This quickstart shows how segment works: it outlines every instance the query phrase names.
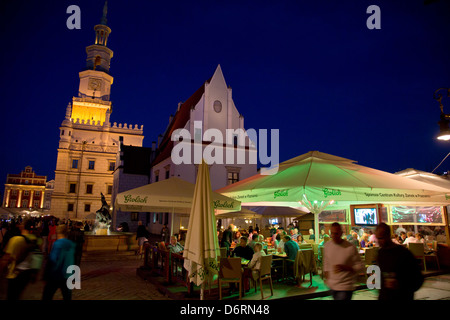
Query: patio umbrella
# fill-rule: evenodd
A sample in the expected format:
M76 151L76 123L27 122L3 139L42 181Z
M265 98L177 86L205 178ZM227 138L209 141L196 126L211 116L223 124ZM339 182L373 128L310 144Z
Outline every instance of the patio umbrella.
M190 214L193 203L193 198L195 189L195 185L191 183L176 177L171 178L122 192L118 194L115 200L115 205L123 211L136 212L170 212ZM219 209L225 211L238 211L241 209L240 202L216 192L211 192L211 197L215 209Z
M0 208L0 218L3 219L8 219L14 215L9 211L1 207Z
M171 178L122 192L118 194L115 200L115 206L119 209L126 212L172 212L172 224L174 214L190 215L193 202L193 198L195 189L195 185L191 183L176 177ZM211 191L211 197L214 208L222 210L227 212L232 211L237 211L241 209L241 202L225 196L219 193ZM170 232L173 233L173 225Z
M204 290L206 282L211 281L214 275L218 273L218 264L217 259L220 254L220 250L216 227L216 222L208 167L203 160L198 172L189 220L188 231L186 237L183 255L185 259L184 266L189 274L189 281L198 286L201 285L201 292L200 299L204 300Z
M216 214L216 218L219 219L225 219L229 218L236 219L259 219L263 216L261 214L257 213L256 212L242 207L240 211L232 212L217 212Z
M339 157L316 151L313 151L281 163L277 173L273 175L264 175L258 174L234 184L227 186L216 191L240 201L246 206L278 206L303 207L314 213L316 230L318 233L318 214L328 207L333 209L346 208L351 204L367 204L374 203L419 205L424 203L438 205L450 205L450 198L446 195L450 190L399 176L386 172L358 165L352 160Z

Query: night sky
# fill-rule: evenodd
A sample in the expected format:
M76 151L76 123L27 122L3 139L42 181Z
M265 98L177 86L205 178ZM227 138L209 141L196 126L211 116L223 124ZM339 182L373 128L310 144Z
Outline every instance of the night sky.
M433 98L434 91L441 87L450 87L450 0L441 0L425 6L423 0L387 1L370 0L331 1L253 1L249 0L229 1L165 1L109 0L108 5L108 25L112 30L107 46L114 51L110 72L114 79L111 97L113 104L112 122L144 125L144 146L149 147L166 128L170 115L175 113L178 102L187 100L214 72L219 63L222 68L227 84L233 88L233 99L239 112L244 115L246 129L280 129L280 161L315 150L355 160L361 165L390 172L411 168L431 172L450 151L450 143L436 140L440 112L438 103ZM78 73L85 68L86 47L94 43L94 25L100 23L104 1L27 1L1 1L0 8L0 79L1 141L0 180L6 181L6 173L19 173L28 164L39 174L54 178L59 137L59 126L64 119L66 106L78 92ZM367 7L376 4L381 8L381 30L370 30L366 27ZM66 25L68 5L78 5L81 10L81 30L69 30ZM436 172L441 173L450 169L450 156ZM444 97L444 112L450 113L450 98Z

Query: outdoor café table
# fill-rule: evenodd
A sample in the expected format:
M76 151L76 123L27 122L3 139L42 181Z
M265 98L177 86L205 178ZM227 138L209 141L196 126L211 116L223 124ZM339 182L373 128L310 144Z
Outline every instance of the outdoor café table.
M248 260L244 258L241 257L241 265L243 266L247 266L250 261L251 260Z

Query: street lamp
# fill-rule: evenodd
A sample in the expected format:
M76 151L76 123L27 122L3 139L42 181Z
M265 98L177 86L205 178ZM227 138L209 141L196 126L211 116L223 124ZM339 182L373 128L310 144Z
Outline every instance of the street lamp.
M442 94L438 93L438 92L442 90L446 90L447 92L447 97L450 97L450 88L438 88L434 93L434 99L438 101L440 106L441 111L440 120L438 123L440 128L440 132L437 138L438 140L442 140L446 141L450 140L450 114L445 114L443 110L442 98Z

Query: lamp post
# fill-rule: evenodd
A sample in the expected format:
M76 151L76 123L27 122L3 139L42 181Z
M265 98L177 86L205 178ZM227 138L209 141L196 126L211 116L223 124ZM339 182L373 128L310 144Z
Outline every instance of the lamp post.
M440 132L437 138L438 140L442 140L446 141L450 140L450 114L445 114L443 109L442 98L442 94L438 92L446 89L447 93L447 97L450 97L450 88L439 88L434 92L434 96L433 96L436 101L438 101L441 111L440 120L438 123L440 128Z

